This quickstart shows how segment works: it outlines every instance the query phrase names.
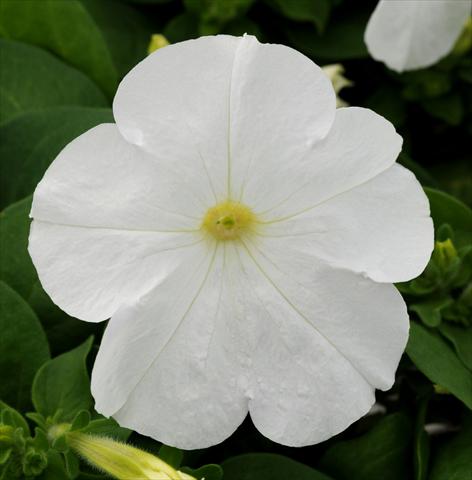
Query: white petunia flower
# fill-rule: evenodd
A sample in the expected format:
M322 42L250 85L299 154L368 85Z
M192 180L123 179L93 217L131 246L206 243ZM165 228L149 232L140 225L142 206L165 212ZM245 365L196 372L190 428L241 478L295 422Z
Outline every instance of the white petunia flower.
M325 73L307 58L286 46L259 43L254 37L215 36L183 42L159 50L137 65L120 84L113 106L116 123L97 126L71 142L51 165L34 193L29 249L46 292L69 314L94 323L112 317L103 338L92 375L92 390L98 411L139 432L184 449L202 448L225 440L249 413L258 430L276 442L297 446L317 443L339 432L371 409L375 388L389 389L408 337L408 317L404 301L391 283L415 278L425 267L434 243L428 201L413 174L395 162L403 141L389 122L366 108L335 108L335 93Z
M434 64L450 52L459 36L471 12L472 0L380 0L369 20L365 34L365 42L372 57L377 60L384 62L390 68L398 72L428 67Z

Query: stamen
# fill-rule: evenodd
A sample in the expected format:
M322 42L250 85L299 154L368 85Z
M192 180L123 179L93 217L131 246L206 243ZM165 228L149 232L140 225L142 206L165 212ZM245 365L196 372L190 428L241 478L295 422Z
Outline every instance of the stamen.
M208 210L202 222L202 228L212 235L218 240L231 240L239 238L242 234L249 233L253 228L256 221L255 217L250 208L238 202L227 201L216 205Z

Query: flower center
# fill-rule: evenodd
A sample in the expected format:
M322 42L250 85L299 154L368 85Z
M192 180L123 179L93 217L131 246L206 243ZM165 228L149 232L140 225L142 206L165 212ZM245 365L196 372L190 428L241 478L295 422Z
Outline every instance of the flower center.
M230 201L225 201L210 208L205 215L202 224L202 228L212 235L218 240L231 240L239 238L241 234L250 232L254 226L255 220L255 216L250 208L238 202Z

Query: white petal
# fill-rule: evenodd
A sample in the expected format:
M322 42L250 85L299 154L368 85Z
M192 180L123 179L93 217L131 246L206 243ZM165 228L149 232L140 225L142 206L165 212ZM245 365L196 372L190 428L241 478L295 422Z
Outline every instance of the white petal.
M471 11L472 5L472 0L380 0L368 23L365 34L365 41L372 57L387 64L390 68L399 72L427 67L434 64L451 51L464 26Z
M262 181L265 186L264 191L272 193L271 189L283 188L285 170L298 167L302 157L311 149L315 143L326 136L333 122L335 113L335 94L331 83L321 69L309 59L295 50L281 45L261 44L253 37L245 36L241 41L234 63L231 90L231 112L232 118L230 136L231 151L230 166L232 197L239 200L243 197L251 205L257 206L256 200L260 200L259 189Z
M187 449L206 447L221 442L231 434L247 415L247 376L242 372L248 364L251 338L251 325L255 313L245 308L245 287L241 279L239 263L234 261L235 253L230 244L220 244L207 254L195 259L167 278L164 282L134 305L121 310L113 316L105 333L92 375L92 390L98 411L108 416L112 415L122 425L171 445Z
M394 163L401 149L402 140L391 123L371 110L357 107L337 109L334 123L327 137L312 148L301 161L291 165L282 164L270 174L254 179L254 186L251 196L244 199L247 204L257 206L256 211L265 221L272 222L305 211L330 198L365 182L387 169Z
M159 158L172 160L186 169L193 170L196 176L209 175L219 201L231 197L238 198L247 179L265 174L284 162L296 162L313 143L326 135L332 123L335 110L335 95L329 80L313 62L293 49L279 45L260 44L254 37L216 36L187 41L160 49L143 61L128 74L121 83L114 101L114 113L118 126L126 138Z
M341 431L368 411L374 401L374 388L389 389L394 381L394 374L407 341L408 329L408 317L405 305L399 293L392 285L378 284L350 272L331 268L315 262L310 257L291 252L285 242L265 240L258 245L247 245L248 251L257 264L249 278L252 290L266 310L266 315L259 318L260 342L254 358L254 389L249 407L252 419L259 430L273 440L286 445L299 446L320 442Z
M31 214L33 218L29 242L29 250L43 286L54 302L69 314L88 321L101 321L113 314L119 306L133 300L154 286L180 263L181 248L202 240L198 230L204 210L203 204L182 179L136 147L126 142L121 136L115 125L107 124L93 128L70 143L59 155L49 168L35 191Z
M203 240L199 235L113 229L109 228L69 226L34 220L31 226L29 241L29 251L43 287L55 303L70 315L88 321L95 322L107 319L121 306L134 301L157 284L185 260L192 250L192 246L199 246Z
M118 127L126 139L148 151L162 161L176 164L181 172L190 177L201 178L208 183L208 175L211 179L209 191L213 188L219 201L226 197L227 187L227 171L230 85L235 52L240 41L238 37L218 36L186 41L159 49L140 63L127 74L120 84L114 100L113 109Z
M58 224L125 229L162 231L189 230L198 228L206 208L206 185L199 185L194 178L186 178L176 165L172 169L125 141L114 124L102 124L81 135L65 147L50 166L35 191L31 214L33 218Z
M396 164L369 181L336 196L301 214L280 222L266 225L263 235L276 238L280 238L289 243L291 248L320 258L337 267L346 268L355 272L362 273L379 282L396 282L405 281L416 277L423 271L430 257L434 244L434 232L432 220L429 215L429 203L420 184L410 171Z

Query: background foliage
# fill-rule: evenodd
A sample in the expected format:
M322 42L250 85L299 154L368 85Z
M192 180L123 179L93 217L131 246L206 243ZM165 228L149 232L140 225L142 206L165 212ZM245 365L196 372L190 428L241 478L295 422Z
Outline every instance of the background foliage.
M452 54L431 68L399 75L369 58L362 36L376 1L316 0L4 0L0 1L0 157L1 161L0 220L0 424L15 430L15 441L0 445L0 479L37 477L46 480L107 478L84 465L61 441L51 442L45 432L61 422L72 422L74 429L110 435L159 454L170 463L194 469L194 475L211 480L308 480L388 479L443 480L472 479L472 210L472 181L469 138L472 132L472 81L471 30L465 32ZM436 232L436 247L426 271L417 279L398 286L408 304L412 322L408 348L400 364L395 385L388 393L378 392L376 409L343 433L319 445L295 449L274 444L259 434L248 419L225 443L205 450L181 452L124 429L94 413L88 377L104 326L77 321L60 311L43 291L26 250L32 192L49 164L66 144L81 133L98 124L113 121L111 102L118 83L125 73L146 55L151 33L162 33L172 42L220 32L238 35L247 32L257 35L260 40L291 45L322 65L341 61L354 85L341 93L350 104L370 107L392 121L406 141L399 161L415 172L429 196Z

